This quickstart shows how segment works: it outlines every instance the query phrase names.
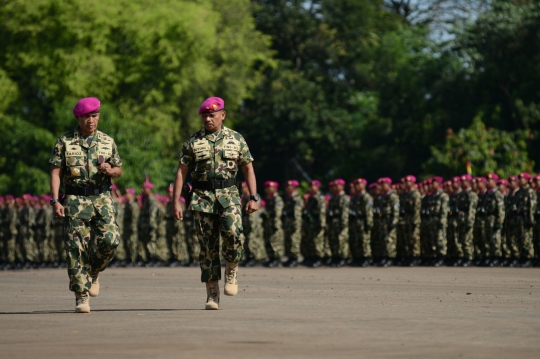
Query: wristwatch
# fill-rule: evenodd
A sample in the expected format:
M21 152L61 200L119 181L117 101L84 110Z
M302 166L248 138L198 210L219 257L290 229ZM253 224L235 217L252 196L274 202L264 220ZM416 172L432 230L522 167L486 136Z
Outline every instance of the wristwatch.
M59 202L59 200L57 199L51 199L50 201L50 205L53 205Z
M260 196L257 194L250 196L250 200L252 200L258 202L260 200Z

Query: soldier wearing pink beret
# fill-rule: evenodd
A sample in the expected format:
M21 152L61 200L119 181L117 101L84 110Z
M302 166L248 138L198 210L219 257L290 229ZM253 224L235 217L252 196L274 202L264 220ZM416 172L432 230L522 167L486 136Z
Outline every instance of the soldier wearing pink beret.
M285 190L286 194L284 201L284 207L282 215L283 219L285 254L288 258L287 261L282 264L285 267L296 267L298 264L298 259L300 256L301 232L302 228L302 216L303 202L302 198L298 192L299 182L296 180L290 180L286 182Z

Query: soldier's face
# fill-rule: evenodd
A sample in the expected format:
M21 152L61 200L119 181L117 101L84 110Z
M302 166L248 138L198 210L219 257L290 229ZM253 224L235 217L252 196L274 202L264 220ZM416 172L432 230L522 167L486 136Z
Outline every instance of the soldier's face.
M126 200L130 202L133 201L134 195L130 193L126 193L125 196Z
M275 187L271 186L269 186L265 188L265 192L267 196L271 196L276 192Z
M226 112L224 110L220 111L211 113L205 113L201 115L201 119L203 124L206 131L211 132L215 132L221 130L222 126L222 123L226 116Z
M290 185L288 185L285 189L287 194L290 195L295 191L295 187Z
M149 196L152 194L152 190L150 188L146 187L144 187L143 190L143 194L148 197Z
M520 182L520 186L526 186L528 183L528 179L524 178L525 177L521 177L519 178Z
M319 187L318 187L314 185L312 185L311 187L310 185L309 192L313 195L314 195L318 193L319 193Z
M497 187L499 187L499 189L502 193L506 193L506 186L502 184L501 184Z
M88 135L93 133L97 128L100 116L98 112L93 114L89 114L77 117L78 121L81 132L85 135Z

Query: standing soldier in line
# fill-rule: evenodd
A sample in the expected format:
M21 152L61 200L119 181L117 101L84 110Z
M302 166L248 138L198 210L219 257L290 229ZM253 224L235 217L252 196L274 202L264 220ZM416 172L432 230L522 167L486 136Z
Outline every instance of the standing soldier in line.
M537 174L533 179L533 184L535 188L536 198L537 202L536 203L535 216L534 214L535 225L533 231L533 240L534 256L535 260L533 264L536 268L540 266L540 206L538 205L538 201L540 197L540 174Z
M508 262L508 257L507 255L509 251L507 247L506 233L507 233L505 226L506 224L506 218L508 214L506 211L506 200L508 196L509 189L509 182L504 179L499 179L497 182L497 188L501 193L503 197L503 206L505 214L505 218L502 225L501 232L501 256L499 266L506 266Z
M2 230L3 234L2 238L3 242L3 251L2 256L5 264L3 268L10 269L14 269L16 260L15 255L16 251L17 225L17 211L15 207L15 198L9 194L5 196L5 205L4 214L2 222Z
M18 213L18 237L17 242L21 256L20 260L25 263L25 268L36 267L38 260L38 256L37 247L34 239L35 219L35 209L31 203L31 194L24 194L22 197L22 206Z
M52 197L51 203L55 217L64 217L65 235L65 245L68 261L68 273L70 280L70 290L76 294L76 313L90 313L89 297L99 295L99 285L98 276L114 257L119 241L119 234L110 191L111 179L120 177L122 173L122 164L114 139L97 129L99 118L100 101L95 98L84 98L78 102L73 111L79 124L78 128L63 135L58 139L49 162L51 166L50 186ZM96 252L92 251L88 243L92 227L94 231L96 242ZM65 186L66 197L63 204L58 201L61 183Z
M3 228L3 224L5 220L5 198L2 196L0 196L0 270L4 269L4 267L7 263L4 257L4 247L3 232L4 232Z
M307 257L303 264L309 267L318 267L322 265L322 258L324 255L325 235L326 223L326 201L324 197L320 192L321 182L317 180L310 181L309 194L303 213L302 230L302 241L305 245Z
M371 245L371 230L373 226L373 199L370 194L366 192L366 187L367 181L361 177L353 181L356 195L351 199L349 215L349 244L353 261L353 265L363 267L370 265L372 260Z
M431 186L432 180L428 179L421 184L424 189L425 194L421 201L421 219L420 232L421 254L422 259L421 263L423 266L427 266L431 264L433 253L431 245L431 239L429 231L430 215L431 217L430 206L431 204L432 190Z
M159 195L155 195L157 206L157 216L156 220L157 236L156 241L152 243L153 249L150 251L154 253L155 260L154 265L156 267L162 267L168 264L170 258L170 254L167 242L166 216L166 212L167 202L169 201L168 197Z
M201 249L200 255L201 281L206 283L207 291L206 309L218 309L219 301L219 282L221 278L220 237L222 238L221 253L226 261L224 295L235 296L238 291L238 263L244 255L240 196L235 177L240 167L247 183L251 196L246 209L249 213L257 211L260 198L256 192L256 181L252 163L253 159L246 142L240 134L222 125L226 115L224 102L221 98L211 97L204 101L199 110L204 128L191 136L184 144L180 155L174 190L175 209L175 218L183 220L183 211L178 201L185 179L191 169L192 173L194 190L190 208L195 211L194 218Z
M154 186L147 178L142 187L142 204L138 220L138 227L139 261L138 266L146 266L151 267L156 263L155 244L158 239L158 225L157 221L158 217L158 204L152 192Z
M497 187L498 175L491 173L487 175L488 181L488 189L485 204L486 214L485 233L486 237L485 242L487 245L488 250L487 255L488 259L483 264L487 266L500 266L502 254L501 247L501 233L504 221L505 212L504 211L504 197Z
M124 218L123 229L123 239L126 251L127 266L132 267L136 265L137 261L139 248L138 247L138 221L140 210L139 205L135 196L136 192L133 188L127 188L125 194Z
M471 266L474 259L474 242L473 233L475 222L477 205L478 203L478 196L472 189L472 176L467 174L461 176L461 186L462 192L458 199L457 208L459 212L458 217L458 230L459 234L458 238L458 242L461 249L462 257L458 259L458 265L465 267Z
M244 236L244 244L245 256L243 260L239 262L239 266L244 267L253 267L266 257L264 244L262 222L262 218L259 211L250 213L246 212L246 206L250 199L249 189L245 180L242 184L242 220ZM263 209L262 201L261 203L261 209Z
M190 260L189 266L194 267L199 266L199 260L200 248L194 221L194 215L192 209L191 211L187 205L188 204L184 204L185 209L183 223L184 221L184 226L186 241L188 249ZM189 187L191 193L191 184Z
M168 186L168 200L165 212L166 230L166 237L168 249L171 257L170 267L187 266L189 263L189 255L185 238L185 228L181 221L177 221L174 217L174 198L173 196L174 188L172 184ZM180 198L181 204L186 202L182 202L183 198ZM186 207L182 206L183 210Z
M344 191L345 181L342 179L337 179L333 181L333 186L335 187L333 195L328 205L327 215L328 219L328 241L332 257L331 267L341 267L346 264L346 260L350 257L349 242L349 198Z
M278 187L278 183L274 181L268 181L264 183L266 198L265 214L263 218L263 227L264 241L268 260L263 265L266 267L275 267L279 266L281 257L284 250L282 219L282 214L284 206L284 202L277 192Z
M372 237L372 251L374 259L374 265L387 267L393 265L396 255L396 233L399 216L400 207L398 195L391 189L392 180L389 178L379 178L378 183L382 193L376 198L374 206L374 234Z
M482 177L477 177L473 183L475 184L478 195L478 203L474 227L474 233L475 261L475 265L483 265L487 258L487 245L485 242L486 234L485 236L486 228L486 218L487 180Z
M126 259L127 259L124 241L123 240L123 227L124 209L124 205L123 200L116 184L112 184L111 188L111 192L113 200L113 206L116 212L116 219L120 236L119 240L119 244L117 248L115 258L111 264L111 267L124 266L126 265Z
M422 197L416 186L416 176L409 175L402 178L403 198L403 203L400 199L400 220L404 223L403 234L404 248L403 248L405 260L401 265L412 266L416 266L420 264L421 247L420 240L421 210L421 203Z
M42 268L46 267L49 263L52 264L52 260L50 250L50 242L52 239L52 215L53 217L52 209L49 203L52 198L46 195L42 195L40 198L40 207L36 214L36 229L35 234L37 250L40 255L39 259Z
M517 266L520 255L517 236L518 230L518 220L519 222L518 209L516 199L516 194L519 189L519 180L517 176L510 176L508 183L508 193L505 199L505 219L503 227L504 234L502 237L506 244L502 247L505 252L503 254L504 260L503 265L509 267L513 267Z
M302 225L302 217L303 201L298 192L299 182L295 180L288 180L285 188L286 194L282 216L284 234L285 254L289 259L283 263L283 267L297 267L300 254L301 233Z
M464 255L460 240L459 239L459 230L460 218L464 215L459 206L460 199L463 195L461 187L461 177L457 176L450 181L451 187L449 195L449 201L448 205L449 209L448 214L447 241L447 264L451 266L459 266Z
M523 172L518 176L520 183L520 189L516 194L516 202L518 210L517 237L519 241L520 257L519 265L522 267L531 267L533 258L534 258L533 235L533 230L535 223L534 215L537 207L536 194L529 184L531 177L528 173Z
M429 231L432 242L431 246L434 253L434 259L432 263L433 266L441 266L444 262L447 252L447 243L446 232L448 220L448 195L440 188L443 182L443 178L437 176L432 178L432 193L430 209L431 214L430 218Z

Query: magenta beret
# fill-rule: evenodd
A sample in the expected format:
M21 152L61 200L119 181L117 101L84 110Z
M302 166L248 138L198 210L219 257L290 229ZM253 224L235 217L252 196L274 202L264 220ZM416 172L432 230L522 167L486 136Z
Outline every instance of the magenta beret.
M344 185L346 184L345 180L341 179L335 179L334 182L334 184L339 185Z
M497 185L502 185L500 184L507 186L509 185L508 181L504 179L501 179L497 181Z
M10 194L6 195L5 194L5 199L8 200L14 200L14 196Z
M437 182L442 184L444 181L443 177L438 176L434 176L432 179L432 182Z
M335 181L330 181L328 184L329 187L333 186L335 183Z
M377 182L381 184L383 183L392 184L392 180L390 178L386 177L382 178L379 178L379 180Z
M517 182L518 180L518 176L509 176L509 181L513 181Z
M459 182L461 182L461 178L460 176L456 176L454 177L453 177L452 181L455 182L461 183Z
M3 196L0 196L0 202L4 202L4 200L5 200Z
M288 186L294 186L292 187L298 188L299 186L299 182L296 180L291 180L287 181L287 183Z
M201 104L201 105L199 109L199 115L203 114L204 113L211 113L219 111L224 109L225 105L224 100L218 97L211 97L207 99Z
M362 178L358 178L354 180L353 183L360 183L367 184L367 180Z
M476 177L475 179L477 183L487 183L487 179L483 177Z
M137 192L132 188L127 188L125 191L127 193L134 194Z
M488 179L499 180L499 176L496 174L491 173L486 176Z
M473 179L471 175L467 174L465 174L461 176L461 180L464 181L472 181L472 179Z
M100 108L100 100L96 98L90 97L88 98L84 98L78 101L73 110L73 113L75 117L77 117L96 112L99 112Z
M531 178L530 174L526 173L527 172L523 172L521 173L520 173L518 177L527 179L531 179Z
M278 188L279 186L279 184L275 181L267 181L264 183L264 187L273 187Z
M152 189L154 188L154 185L150 182L148 180L144 182L143 187L143 188L147 188Z
M313 180L310 182L310 186L314 186L319 187L321 186L321 182L318 180Z
M405 181L409 181L413 183L416 183L417 180L415 176L411 175L408 175L404 177L404 178Z
M368 188L368 189L372 189L376 187L377 185L377 183L373 183L369 185Z

